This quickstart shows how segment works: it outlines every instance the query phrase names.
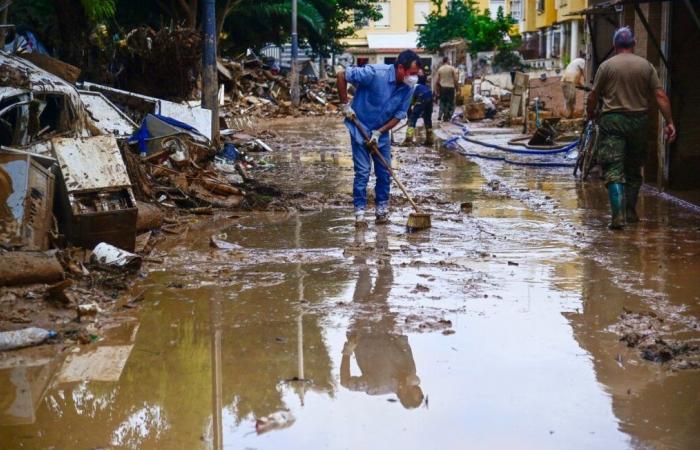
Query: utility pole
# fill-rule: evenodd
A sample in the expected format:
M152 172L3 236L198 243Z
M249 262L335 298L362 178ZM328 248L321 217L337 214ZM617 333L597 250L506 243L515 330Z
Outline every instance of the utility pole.
M5 2L5 4L1 5L2 10L0 13L0 25L1 23L0 32L0 48L3 48L5 45L7 25L8 13L9 7L12 2Z
M216 58L217 50L216 21L216 13L215 0L204 0L203 3L204 33L203 66L202 107L212 110L212 143L218 144L219 136L218 95L218 82Z
M291 35L292 54L291 63L291 89L292 103L295 108L299 106L300 100L299 78L297 65L298 53L297 17L297 0L292 0L292 12Z

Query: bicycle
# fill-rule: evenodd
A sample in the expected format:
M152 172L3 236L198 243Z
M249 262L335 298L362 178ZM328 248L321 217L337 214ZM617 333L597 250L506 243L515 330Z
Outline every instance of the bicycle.
M581 138L577 147L578 155L574 169L573 176L579 175L580 179L584 181L588 178L592 169L597 163L599 127L593 119L587 121L581 136Z

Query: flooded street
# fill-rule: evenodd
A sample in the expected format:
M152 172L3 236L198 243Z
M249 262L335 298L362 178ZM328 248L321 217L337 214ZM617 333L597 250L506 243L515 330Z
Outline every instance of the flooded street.
M4 449L210 449L459 449L691 449L700 447L700 215L645 189L640 200L642 221L623 232L609 231L606 190L599 183L578 184L568 168L536 168L466 157L448 149L393 148L397 172L422 207L432 214L432 229L406 234L405 225L410 208L393 185L391 224L356 232L351 202L352 168L347 131L337 118L279 120L265 125L276 133L274 152L255 155L266 163L255 177L286 192L285 201L274 199L267 211L227 213L207 222L192 223L187 232L158 246L155 255L163 261L146 263L147 274L132 290L143 293L141 306L101 340L76 352L45 348L14 352L0 361L0 447ZM481 138L504 143L512 134L482 132ZM443 139L459 130L443 125ZM471 211L461 211L460 203L472 203ZM653 346L642 339L651 331Z

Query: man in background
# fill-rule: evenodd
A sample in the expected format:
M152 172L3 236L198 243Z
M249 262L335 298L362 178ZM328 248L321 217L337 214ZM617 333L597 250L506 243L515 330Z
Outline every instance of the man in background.
M433 97L432 91L429 87L427 77L423 71L420 71L418 79L418 83L414 90L411 109L409 111L406 135L404 140L401 146L411 146L414 142L415 130L418 119L422 118L426 133L425 146L432 146L434 142L432 127Z
M601 115L598 121L600 132L598 156L609 195L612 217L610 229L622 229L626 223L637 222L636 204L643 179L642 169L647 157L647 144L648 114L650 99L654 98L665 120L664 135L669 143L676 139L676 129L673 122L671 104L661 84L656 70L653 65L643 58L634 54L635 39L629 27L622 27L615 32L613 40L616 55L601 64L595 76L593 88L588 98L587 113L589 120L596 117L598 103L601 107Z
M437 71L435 87L436 93L440 100L438 120L443 121L450 121L454 112L455 106L455 95L458 84L458 71L451 65L448 57L443 57L443 63Z
M585 54L581 52L578 57L572 60L567 66L563 74L561 81L561 85L565 101L565 116L569 118L573 117L576 100L576 86L584 86L585 72Z

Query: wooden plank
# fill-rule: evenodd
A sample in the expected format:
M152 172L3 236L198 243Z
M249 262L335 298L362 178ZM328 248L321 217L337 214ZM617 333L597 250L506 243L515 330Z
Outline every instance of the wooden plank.
M511 96L510 111L510 116L513 117L520 117L521 113L522 95L518 94L514 94Z
M50 56L36 53L27 53L18 55L31 62L42 69L55 75L71 83L76 83L81 73L81 69L66 63Z

